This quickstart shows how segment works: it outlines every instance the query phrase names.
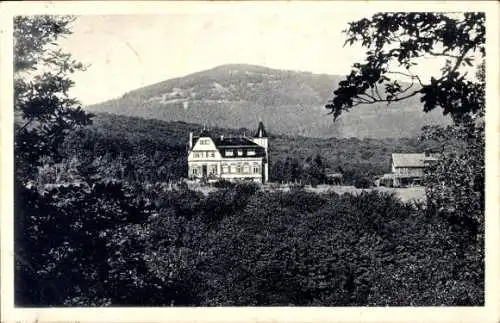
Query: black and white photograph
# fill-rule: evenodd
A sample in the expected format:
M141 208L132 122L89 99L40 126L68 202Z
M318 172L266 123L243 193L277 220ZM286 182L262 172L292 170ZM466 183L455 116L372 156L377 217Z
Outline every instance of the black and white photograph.
M48 3L37 12L27 4L2 3L2 44L10 45L9 76L2 75L2 108L2 231L11 233L2 237L2 299L2 307L13 306L14 310L44 309L83 310L73 321L85 322L85 308L135 309L274 308L332 309L330 321L336 320L334 308L351 309L432 308L497 309L491 317L477 314L474 318L486 323L500 320L498 309L498 250L487 256L485 251L498 248L498 101L489 101L498 99L498 29L498 4L479 1L476 7L443 1L444 10L433 9L434 2L408 10L400 3L291 1L173 2L136 3L136 10L100 10L114 2L73 3L82 10L72 10L69 2ZM407 319L445 319L438 315ZM56 320L50 316L36 317L40 321ZM494 130L491 142L486 129ZM390 314L380 321L395 320ZM20 318L5 317L7 323Z

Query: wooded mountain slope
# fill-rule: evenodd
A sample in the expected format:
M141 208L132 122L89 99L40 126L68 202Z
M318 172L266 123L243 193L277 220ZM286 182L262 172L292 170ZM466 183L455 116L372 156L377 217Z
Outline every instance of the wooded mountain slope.
M417 136L422 126L429 124L442 124L447 120L440 111L424 113L418 99L394 103L390 105L383 104L362 106L345 114L335 123L324 106L333 95L333 91L344 76L272 69L260 66L232 64L219 66L215 68L168 80L131 91L119 98L86 107L87 110L94 112L105 112L129 116L135 116L168 121L183 121L227 128L254 127L261 119L273 133L314 137L401 138Z

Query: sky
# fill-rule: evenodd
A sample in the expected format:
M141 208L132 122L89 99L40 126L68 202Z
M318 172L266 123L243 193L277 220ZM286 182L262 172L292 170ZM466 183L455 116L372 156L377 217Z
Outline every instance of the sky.
M75 96L85 105L99 102L118 97L131 90L168 79L185 75L224 64L254 64L273 68L346 75L354 62L362 61L364 50L358 46L344 46L345 36L341 31L348 27L348 22L371 16L373 12L361 12L357 10L344 10L338 6L322 7L315 10L313 5L307 10L278 10L264 10L250 6L240 7L233 5L220 10L188 10L157 14L113 15L80 15L73 25L73 33L60 43L63 49L72 54L78 60L90 66L86 71L73 75L76 85L71 94Z
M299 20L296 15L276 14L250 15L246 16L227 14L174 14L166 15L79 16L73 26L73 34L61 42L63 49L73 54L76 59L90 65L85 72L74 75L76 85L72 93L85 104L94 103L123 95L127 91L175 77L183 76L195 72L224 64L242 63L260 65L275 68L308 71L316 73L345 74L356 58L361 57L362 50L347 47L343 48L344 38L341 32L354 17L330 17L326 14L310 16Z

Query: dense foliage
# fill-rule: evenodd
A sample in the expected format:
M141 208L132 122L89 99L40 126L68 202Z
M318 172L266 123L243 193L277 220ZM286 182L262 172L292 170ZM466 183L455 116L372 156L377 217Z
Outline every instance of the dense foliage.
M343 113L354 108L382 102L393 103L419 97L424 113L438 108L453 118L453 125L426 127L422 137L431 139L438 143L440 155L438 160L427 170L425 178L427 201L427 211L450 222L452 227L465 228L471 232L467 247L474 251L467 256L477 268L474 276L480 280L484 272L485 180L485 118L485 12L468 12L452 14L424 12L407 13L396 12L392 13L381 13L351 23L346 31L347 37L346 44L361 43L367 50L364 62L354 64L351 72L338 86L330 103L326 106L336 119ZM415 68L426 58L443 58L442 69L427 80L415 73ZM410 85L403 85L401 79L408 81Z
M483 285L480 265L473 256L475 251L469 243L471 232L462 227L452 227L445 218L425 213L420 207L402 202L394 196L372 192L360 196L310 193L297 188L287 193L263 191L256 186L241 184L219 189L207 195L181 188L172 190L158 184L132 187L122 182L98 182L89 185L46 186L42 191L21 187L18 195L22 202L25 231L18 231L17 242L27 247L24 260L31 265L18 268L16 303L20 305L209 305L462 305L483 304Z
M91 116L82 110L77 99L69 96L68 91L74 83L69 76L76 71L84 70L83 64L73 59L70 54L64 52L57 46L56 41L62 37L71 34L70 25L74 18L65 16L15 16L14 21L14 110L16 118L15 127L15 142L16 172L17 178L25 180L32 174L31 172L39 162L40 157L51 155L56 158L58 149L65 137L66 131L91 123Z
M178 122L169 122L99 113L95 115L92 126L69 134L61 147L61 154L77 158L83 165L82 172L99 174L103 177L115 178L131 181L174 181L187 176L187 140L190 131L200 132L200 125ZM373 139L339 138L324 139L300 137L291 137L271 134L270 143L270 178L272 182L298 182L310 184L318 184L328 182L326 175L340 172L343 176L343 184L350 185L363 182L373 182L374 177L390 172L390 160L392 152L418 152L436 149L436 141L430 140L421 141L417 138L389 139ZM238 130L224 129L211 129L214 134L234 135L249 134L250 130L243 128Z

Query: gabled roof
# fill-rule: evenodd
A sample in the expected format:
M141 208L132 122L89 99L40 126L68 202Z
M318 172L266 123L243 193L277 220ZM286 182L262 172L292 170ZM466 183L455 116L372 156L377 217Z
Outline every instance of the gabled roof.
M395 167L424 167L425 165L425 160L426 158L425 153L393 153L392 156L392 161Z

